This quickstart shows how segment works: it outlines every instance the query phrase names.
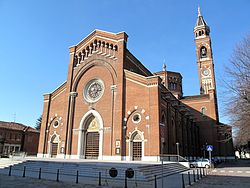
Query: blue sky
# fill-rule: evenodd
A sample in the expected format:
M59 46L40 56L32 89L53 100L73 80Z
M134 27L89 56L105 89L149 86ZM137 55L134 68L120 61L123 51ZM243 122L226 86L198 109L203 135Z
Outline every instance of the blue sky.
M250 0L180 0L125 0L121 1L113 0L39 0L0 0L0 87L0 121L16 121L27 125L34 126L37 118L43 113L43 94L52 91L66 80L69 58L68 47L76 44L95 29L106 30L112 32L124 31L129 35L128 48L150 71L154 72L162 69L163 60L166 59L167 69L181 73L183 77L183 83L184 95L193 95L199 93L198 69L196 63L193 29L197 18L197 7L199 2L201 11L211 30L211 34L215 68L221 121L227 123L227 119L223 114L223 97L224 90L222 82L224 75L225 67L228 63L234 47L250 30Z

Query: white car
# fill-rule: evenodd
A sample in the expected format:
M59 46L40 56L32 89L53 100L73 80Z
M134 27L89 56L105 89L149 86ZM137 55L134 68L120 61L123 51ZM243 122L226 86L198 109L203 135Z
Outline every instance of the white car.
M201 167L210 168L211 167L211 163L210 163L209 159L198 159L192 162L190 162L190 167L196 167L200 168Z

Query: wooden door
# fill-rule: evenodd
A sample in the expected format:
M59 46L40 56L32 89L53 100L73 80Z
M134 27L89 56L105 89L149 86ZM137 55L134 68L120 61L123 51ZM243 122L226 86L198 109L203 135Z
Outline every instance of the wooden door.
M85 158L88 159L98 159L99 153L99 133L97 132L88 132L86 135L86 147Z
M142 152L142 142L133 142L133 160L141 160Z
M58 143L52 143L51 146L52 148L51 153L52 157L56 157L57 155Z

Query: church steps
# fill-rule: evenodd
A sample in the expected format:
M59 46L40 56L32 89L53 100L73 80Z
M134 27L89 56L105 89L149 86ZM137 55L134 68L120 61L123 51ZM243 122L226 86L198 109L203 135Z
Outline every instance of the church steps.
M66 162L44 161L27 161L22 163L13 165L12 168L12 175L22 176L24 167L26 168L26 176L31 177L38 178L40 167L41 169L41 178L44 179L56 180L57 174L57 169L59 169L59 177L60 181L69 181L74 182L76 179L77 170L78 170L79 182L87 182L95 185L98 181L99 176L99 172L101 172L102 182L106 182L108 184L117 184L117 182L124 182L125 172L127 168L132 168L135 172L135 176L127 181L129 182L138 184L146 182L151 185L155 177L160 178L162 174L162 168L161 164L154 164L150 165L146 164L127 163L83 163ZM182 172L189 169L178 163L164 163L164 168L163 177ZM112 166L118 170L118 174L116 178L112 178L109 174L109 170ZM3 169L0 169L0 173L8 174L9 170L9 166Z

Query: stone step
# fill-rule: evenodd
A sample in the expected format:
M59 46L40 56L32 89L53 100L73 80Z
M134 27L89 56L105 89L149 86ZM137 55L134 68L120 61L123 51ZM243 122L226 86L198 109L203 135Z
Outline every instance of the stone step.
M135 172L135 176L128 180L131 182L142 183L144 182L151 185L153 181L155 175L159 178L162 174L162 168L161 164L140 164L112 163L108 163L78 162L66 162L44 161L34 161L24 161L26 162L16 164L12 163L12 175L22 176L24 167L26 167L26 176L35 177L36 179L39 175L39 171L41 167L42 177L45 179L49 179L56 180L57 169L59 169L59 174L60 178L64 180L75 181L77 170L78 172L79 178L86 181L87 180L94 183L98 180L99 172L101 172L102 179L105 179L105 181L113 182L124 181L125 174L126 168L132 168ZM166 163L163 167L163 176L169 176L167 175L178 173L188 169L182 165L178 163ZM109 174L109 170L112 166L118 170L118 174L116 178L112 178ZM6 174L10 171L8 166L2 171Z
M162 171L162 165L147 166L143 167L138 167L143 173L143 174L145 178L146 179L150 181L150 180L154 179L154 176L167 176L173 174L182 172L188 170L188 168L178 163L168 163L163 165L163 174Z
M59 174L64 175L76 176L77 171L78 169L79 175L80 176L97 177L99 176L99 172L101 172L101 174L109 177L109 169L106 164L102 167L98 167L94 165L76 164L71 164L67 163L61 164L50 162L30 162L28 161L21 164L13 165L12 167L12 171L17 171L22 172L25 166L27 172L32 172L36 174L38 174L41 167L41 170L42 174L47 173L55 174L57 173L57 169L59 169ZM118 169L118 174L117 178L124 179L125 175L125 170L128 168L124 168L116 167L117 171ZM142 174L139 170L137 170L136 175L137 175L137 179L143 179Z

